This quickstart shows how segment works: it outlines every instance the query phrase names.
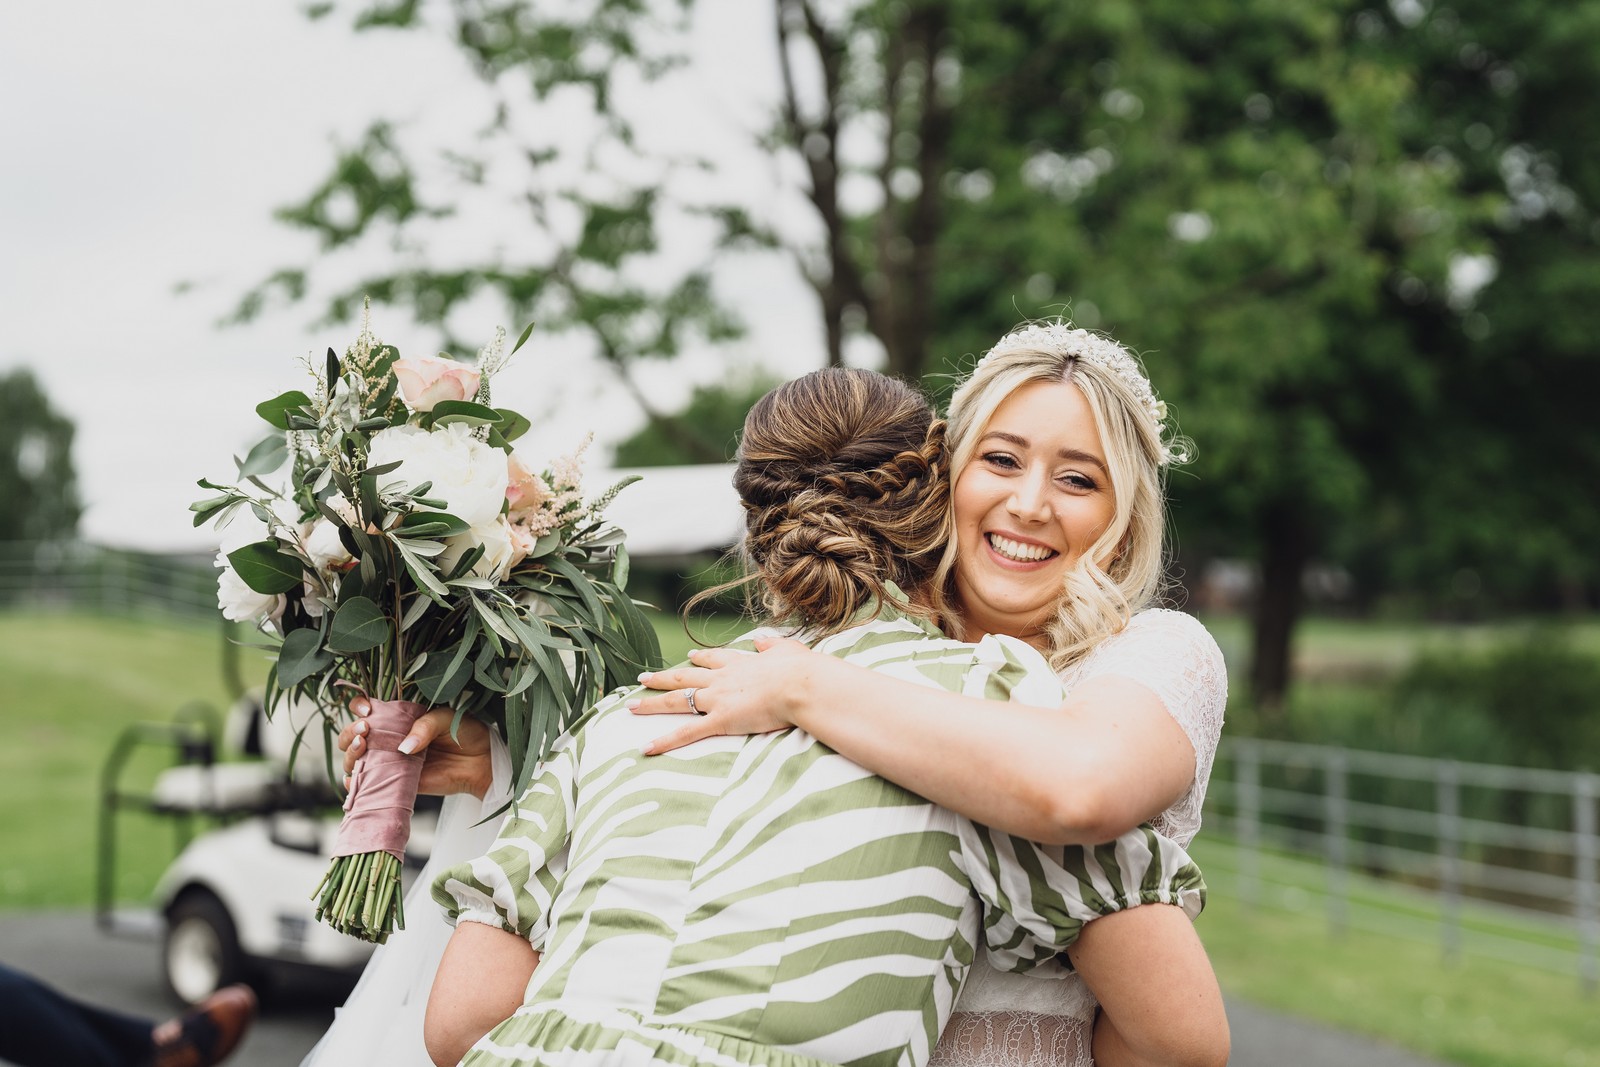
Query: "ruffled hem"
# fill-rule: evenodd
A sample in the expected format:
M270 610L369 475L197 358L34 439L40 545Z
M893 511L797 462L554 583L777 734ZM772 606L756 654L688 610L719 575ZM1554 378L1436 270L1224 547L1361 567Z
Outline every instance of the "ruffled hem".
M691 1067L834 1067L828 1062L708 1030L654 1025L628 1012L613 1009L604 1012L604 1018L578 1019L551 1004L531 1010L525 1009L499 1025L468 1052L459 1067L585 1067L648 1067L652 1065L679 1065Z

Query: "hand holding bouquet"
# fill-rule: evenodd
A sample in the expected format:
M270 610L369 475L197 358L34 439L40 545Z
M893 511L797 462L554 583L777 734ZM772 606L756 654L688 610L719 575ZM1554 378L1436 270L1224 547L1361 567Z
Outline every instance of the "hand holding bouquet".
M309 698L324 710L326 759L332 769L331 733L349 687L372 698L371 752L354 775L332 867L322 883L318 915L343 931L381 943L402 921L398 875L422 758L392 751L422 710L445 703L501 729L509 746L517 796L569 718L661 657L653 629L624 591L628 565L621 531L603 525L602 511L625 482L585 503L577 453L541 470L511 446L530 424L514 410L490 406L490 380L508 359L502 331L472 366L446 358L405 359L375 338L365 317L361 334L341 359L331 348L308 393L291 390L255 408L276 430L239 461L239 484L199 481L215 494L190 506L196 521L225 523L218 602L229 619L254 622L275 641L266 694L269 715L286 693ZM288 464L288 482L277 487L265 481Z

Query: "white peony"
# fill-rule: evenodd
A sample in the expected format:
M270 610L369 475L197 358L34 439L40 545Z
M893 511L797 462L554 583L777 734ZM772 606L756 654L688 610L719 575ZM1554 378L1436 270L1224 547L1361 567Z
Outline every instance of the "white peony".
M437 559L441 571L448 574L463 556L474 547L482 545L486 551L471 570L471 574L498 582L505 580L513 563L514 549L509 522L498 516L493 522L475 527L462 534L446 539L444 550Z
M499 516L505 500L508 478L506 453L477 439L468 425L456 423L428 430L411 426L385 428L371 438L367 465L376 466L398 461L400 468L379 478L380 487L403 481L409 489L431 481L427 496L446 501L446 511L475 527L487 526Z
M353 558L339 537L339 527L325 518L318 518L312 525L303 542L303 547L309 559L319 572L324 573L346 569L344 565L352 562Z
M229 563L225 552L219 552L214 563L221 569L218 581L218 605L226 619L231 621L257 623L278 621L285 609L287 601L283 594L262 594L250 588Z

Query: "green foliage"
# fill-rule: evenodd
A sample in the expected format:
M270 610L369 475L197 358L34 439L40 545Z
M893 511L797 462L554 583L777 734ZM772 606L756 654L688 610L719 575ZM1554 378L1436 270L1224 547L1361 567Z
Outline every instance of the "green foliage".
M734 378L729 382L696 387L683 411L672 415L657 417L615 447L614 461L617 466L657 466L732 461L746 414L754 403L778 384L777 380L763 373Z
M1229 705L1227 733L1431 757L1568 770L1600 768L1600 632L1592 616L1584 621L1545 620L1474 626L1308 620L1296 659L1303 680L1287 702L1282 719L1263 719L1244 694L1235 694ZM1236 622L1207 618L1233 669L1244 656Z
M0 503L0 541L37 541L67 539L75 533L81 510L71 452L74 428L70 420L54 410L30 370L16 369L0 377Z
M249 321L277 300L293 303L314 295L326 301L326 321L347 321L363 299L410 307L419 320L439 328L449 350L466 350L447 325L452 310L485 292L498 295L514 321L536 321L544 332L586 331L600 355L624 372L634 359L675 356L692 336L718 341L740 334L742 325L712 292L707 261L668 267L658 252L661 223L706 215L722 223L724 247L756 241L736 210L723 210L671 179L705 169L709 163L686 152L671 160L645 158L637 146L632 120L618 103L618 85L646 86L678 66L682 16L633 0L591 0L559 10L528 0L452 1L448 20L428 19L416 0L365 0L346 4L318 3L306 11L313 22L341 12L358 31L450 33L462 64L482 81L485 108L460 115L461 137L444 145L417 143L398 122L377 117L356 142L340 147L328 173L305 198L276 212L281 222L314 235L325 254L386 239L402 243L415 254L391 260L395 266L358 279L338 278L335 257L275 269L240 299L232 321ZM452 266L430 250L435 236L460 204L483 208L494 199L508 226L506 247ZM563 110L560 124L538 121L538 107L557 101ZM568 135L575 114L583 114L595 133L575 140Z
M1436 652L1423 655L1394 683L1395 724L1392 736L1397 749L1492 762L1571 770L1600 768L1600 656L1578 649L1571 638L1557 628L1542 628L1485 649L1463 652Z

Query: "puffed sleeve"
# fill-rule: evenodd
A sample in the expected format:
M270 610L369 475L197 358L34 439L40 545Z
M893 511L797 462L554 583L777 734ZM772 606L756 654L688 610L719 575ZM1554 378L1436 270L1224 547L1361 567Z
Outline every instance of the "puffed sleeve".
M445 870L433 881L432 894L452 923L479 922L522 936L540 950L548 931L548 919L556 890L566 869L576 801L576 782L582 735L569 733L558 740L538 773L506 819L487 854Z
M967 822L961 832L963 858L984 911L984 935L992 965L1002 971L1026 972L1059 961L1087 922L1135 906L1159 903L1179 906L1193 919L1204 906L1205 886L1200 870L1182 847L1145 825L1098 846L1041 846Z

